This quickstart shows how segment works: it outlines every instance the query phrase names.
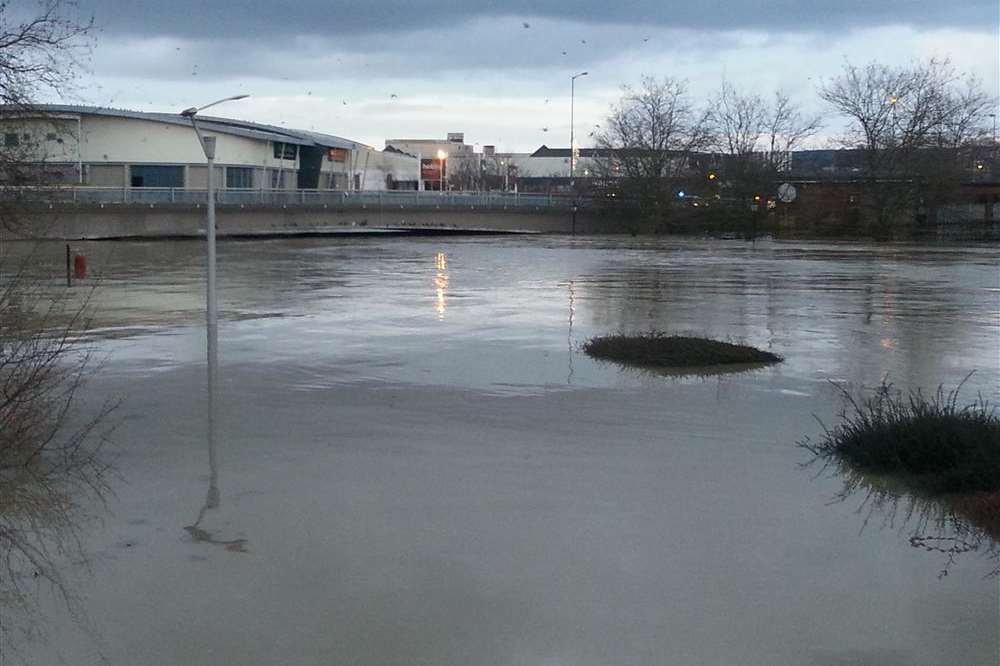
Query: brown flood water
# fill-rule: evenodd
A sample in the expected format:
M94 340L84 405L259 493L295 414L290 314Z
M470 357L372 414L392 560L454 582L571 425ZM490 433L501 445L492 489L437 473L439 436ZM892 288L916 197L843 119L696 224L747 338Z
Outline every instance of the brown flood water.
M79 629L54 602L45 602L47 637L22 648L31 663L97 664L101 653L113 664L502 664L592 666L609 664L882 665L995 664L1000 654L999 582L985 577L996 563L981 552L963 553L940 578L946 555L911 546L909 528L858 512L862 497L833 502L843 480L799 466L809 458L795 443L834 422L841 405L831 381L853 388L876 386L886 374L900 389L953 387L975 369L962 395L1000 400L1000 249L986 246L935 246L534 237L457 239L321 239L224 243L220 246L221 426L218 506L204 509L209 473L204 428L203 246L197 242L79 244L100 284L93 296L102 366L89 397L123 396L111 451L120 475L103 521L85 528L89 567L65 565L98 638ZM578 346L592 335L652 329L740 340L785 356L782 364L739 374L673 376L631 372L586 358ZM43 250L36 271L58 282L62 245Z

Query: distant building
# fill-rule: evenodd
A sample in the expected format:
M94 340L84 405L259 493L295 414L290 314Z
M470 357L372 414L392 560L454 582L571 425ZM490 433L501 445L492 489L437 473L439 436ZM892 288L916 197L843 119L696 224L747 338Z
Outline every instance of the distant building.
M26 110L0 107L0 131L5 155L18 155L17 164L33 164L33 182L100 187L204 189L208 182L204 155L188 119L177 114L151 113L71 105L39 105ZM380 151L361 143L331 135L224 118L198 116L198 123L203 133L217 136L216 182L220 188L277 190L298 189L354 190L417 189L418 161L407 154ZM0 168L0 181L16 184L18 173Z
M402 152L415 157L420 161L420 190L476 189L469 186L470 182L478 180L481 169L481 155L475 152L474 146L465 143L463 132L447 133L446 139L388 139L385 143L386 148Z

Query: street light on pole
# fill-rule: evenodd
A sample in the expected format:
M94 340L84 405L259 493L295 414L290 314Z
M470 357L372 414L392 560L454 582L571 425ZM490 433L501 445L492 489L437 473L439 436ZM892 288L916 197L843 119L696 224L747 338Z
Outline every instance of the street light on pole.
M217 323L215 199L214 192L214 166L216 142L216 136L203 136L194 117L201 111L224 102L247 98L250 95L242 94L221 99L201 107L192 107L182 111L180 115L190 119L207 161L207 224L206 229L207 251L206 319L207 335L208 399L208 432L210 475L209 492L205 507L212 508L218 506L219 498L217 483L216 439L216 402L215 398L218 369L217 346L218 348Z
M570 158L570 170L571 186L575 173L575 119L574 115L575 91L575 80L580 77L589 75L587 71L584 71L571 76L571 134L570 149L571 153Z
M444 193L444 187L445 165L448 154L442 150L438 150L437 155L439 162L439 189L442 194Z

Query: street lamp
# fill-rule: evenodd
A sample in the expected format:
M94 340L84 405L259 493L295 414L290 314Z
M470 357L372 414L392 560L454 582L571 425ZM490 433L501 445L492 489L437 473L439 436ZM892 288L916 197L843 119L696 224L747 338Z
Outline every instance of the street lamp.
M439 190L443 195L444 189L444 177L445 165L448 154L442 150L438 150L437 155L439 162Z
M588 71L584 71L571 76L571 134L570 149L571 153L570 158L570 177L572 186L572 180L575 174L575 132L574 113L575 91L575 80L580 77L588 75Z
M217 347L216 249L214 178L214 165L216 142L216 136L202 136L195 117L200 111L224 102L247 98L249 95L244 94L221 99L201 107L192 107L182 111L180 115L190 119L207 161L207 225L206 229L207 251L206 319L207 331L208 399L208 427L210 478L209 491L205 507L214 508L219 502L217 479L216 440L216 402L215 398L218 370Z

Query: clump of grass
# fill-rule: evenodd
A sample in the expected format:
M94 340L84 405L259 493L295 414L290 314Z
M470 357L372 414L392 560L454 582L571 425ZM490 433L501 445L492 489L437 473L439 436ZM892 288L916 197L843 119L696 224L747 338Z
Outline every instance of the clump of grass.
M783 361L781 356L749 346L697 337L670 335L655 331L649 333L634 335L618 334L594 337L583 344L583 352L596 359L615 361L626 365L644 368L663 368L706 367L721 365L756 364L768 364Z
M959 407L958 394L965 381L946 395L942 387L929 396L917 391L903 394L884 381L867 400L857 400L841 387L837 387L846 401L839 426L825 430L821 442L799 442L814 455L806 466L819 462L842 473L845 485L836 499L843 500L860 493L865 497L858 512L869 511L864 524L876 513L883 515L884 526L912 525L911 546L929 552L943 554L947 559L938 577L946 576L958 557L965 553L980 552L995 562L987 577L1000 577L1000 419L984 399Z
M806 441L800 444L824 462L848 466L864 474L893 476L911 490L933 497L961 493L988 493L1000 491L1000 420L991 406L981 398L971 404L959 406L958 397L961 386L946 394L941 387L929 397L918 390L902 395L884 380L871 397L859 402L844 389L840 389L849 406L841 415L841 423L833 429L826 429L822 440L817 443Z

